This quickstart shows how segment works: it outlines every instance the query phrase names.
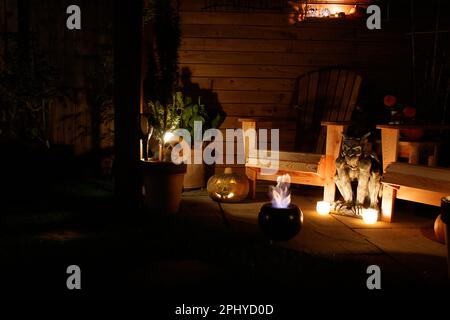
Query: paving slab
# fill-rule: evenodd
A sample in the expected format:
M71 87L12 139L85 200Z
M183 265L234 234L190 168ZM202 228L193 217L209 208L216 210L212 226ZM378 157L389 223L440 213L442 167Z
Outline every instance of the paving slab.
M315 210L316 203L322 198L322 190L301 190L294 190L291 201L302 209L304 216L304 222L301 232L289 241L274 243L280 246L303 253L329 257L334 259L357 260L379 265L382 269L398 275L407 283L408 279L419 276L432 281L446 278L446 258L445 246L435 241L433 234L433 225L434 217L427 213L423 215L417 215L414 208L410 213L411 205L401 206L397 214L398 220L393 223L378 222L372 225L367 224L357 218L335 215L319 216ZM194 214L205 217L214 216L217 224L224 224L223 219L218 219L222 214L221 209L229 223L229 227L235 235L245 235L250 238L264 237L258 226L257 219L261 206L269 200L266 192L259 187L259 192L256 200L237 203L223 203L219 205L208 197L205 191L190 192L183 194L184 205L196 209Z
M331 216L320 216L315 211L315 207L317 200L308 197L293 195L292 202L300 207L304 215L304 223L301 232L294 238L289 241L283 243L284 246L307 253L324 255L347 254L361 254L363 253L370 254L381 253L375 246L368 242L363 237L335 219ZM221 204L228 217L233 220L244 221L256 225L260 208L266 201L258 201L236 204Z
M447 270L446 253L445 245L441 244L426 237L422 229L405 228L401 229L357 229L356 231L367 238L367 240L375 245L398 262L398 263L422 276L431 280L445 278Z

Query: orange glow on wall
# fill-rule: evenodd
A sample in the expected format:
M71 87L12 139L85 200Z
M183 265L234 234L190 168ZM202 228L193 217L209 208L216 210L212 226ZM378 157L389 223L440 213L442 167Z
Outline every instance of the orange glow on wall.
M348 16L356 16L362 12L365 12L366 7L372 3L372 0L344 1L340 0L332 1L307 1L301 0L296 2L292 1L289 2L291 6L298 15L298 21L302 21L306 18L342 18Z

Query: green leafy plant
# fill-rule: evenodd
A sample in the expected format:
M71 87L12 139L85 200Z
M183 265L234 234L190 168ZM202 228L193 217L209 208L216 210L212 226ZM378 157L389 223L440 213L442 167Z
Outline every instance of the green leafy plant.
M211 119L204 105L201 102L200 96L196 104L190 96L184 96L182 92L177 92L171 96L170 102L165 105L158 101L150 101L148 105L151 116L149 118L149 123L153 126L154 130L153 136L158 140L162 140L164 133L170 131L181 128L188 130L193 138L194 130L194 122L197 121L201 122L203 130L211 128L216 128L220 122L221 118L220 113Z
M201 103L201 97L198 97L197 103L193 103L192 98L188 97L183 97L179 91L177 94L179 98L183 104L182 123L182 127L190 132L192 137L194 133L194 125L195 121L201 122L203 130L206 130L210 128L217 128L220 122L221 118L220 114L217 114L212 120L206 109L204 104Z
M162 143L164 134L168 131L172 131L180 128L182 121L183 104L178 102L181 101L177 98L177 94L173 95L171 100L167 104L163 105L160 101L150 101L148 104L150 114L149 121L153 128L153 137Z

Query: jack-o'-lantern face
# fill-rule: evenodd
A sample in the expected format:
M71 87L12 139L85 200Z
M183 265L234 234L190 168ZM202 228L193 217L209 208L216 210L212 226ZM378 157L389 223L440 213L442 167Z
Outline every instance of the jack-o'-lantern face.
M208 180L207 187L208 193L210 197L217 201L222 202L236 202L244 200L247 196L249 191L249 185L248 180L246 176L235 173L232 172L231 168L226 168L224 173L222 174L215 175Z

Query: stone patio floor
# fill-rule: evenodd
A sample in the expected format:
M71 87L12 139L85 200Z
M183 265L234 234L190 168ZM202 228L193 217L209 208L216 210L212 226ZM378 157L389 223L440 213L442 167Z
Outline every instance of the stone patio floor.
M435 240L433 228L434 220L440 209L436 208L398 201L395 222L389 223L379 221L373 225L365 224L361 219L337 215L319 216L315 210L316 202L322 199L322 188L301 188L292 192L292 202L301 208L304 215L304 222L301 232L291 240L274 244L297 252L337 259L341 261L365 261L367 265L374 264L394 275L413 285L419 279L432 286L436 284L440 285L447 282L447 273L446 250L445 246ZM263 237L257 223L257 218L261 205L269 201L266 184L258 187L257 200L240 203L221 204L229 225L228 229L235 234L241 234L245 233L247 237ZM213 215L219 217L221 213L219 206L210 199L205 191L190 191L183 194L182 212L192 215L208 216Z
M35 197L12 203L3 210L0 216L0 277L2 295L18 297L120 297L155 298L186 303L191 299L211 299L224 304L233 299L245 299L249 303L264 301L271 303L278 300L318 299L409 298L434 299L441 297L449 298L450 294L444 245L434 241L433 224L439 208L398 201L395 214L398 219L390 224L379 222L374 225L366 225L359 219L334 215L320 216L315 212L315 204L322 196L322 188L298 186L293 187L292 202L299 206L304 214L304 224L299 234L289 241L273 242L264 236L257 223L257 215L262 204L269 201L267 184L259 183L257 200L233 204L222 204L223 214L218 203L210 199L204 190L183 192L180 213L173 215L164 215L143 210L136 212L124 212L114 206L111 182L95 181L57 183L52 190L44 190ZM82 268L82 290L78 292L68 291L65 285L67 280L66 267L74 263ZM367 290L367 267L374 264L381 268L381 290Z

